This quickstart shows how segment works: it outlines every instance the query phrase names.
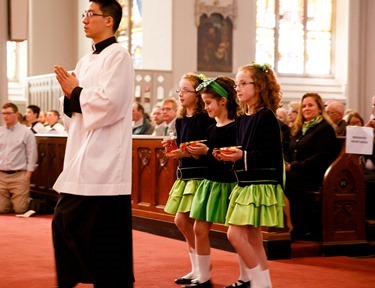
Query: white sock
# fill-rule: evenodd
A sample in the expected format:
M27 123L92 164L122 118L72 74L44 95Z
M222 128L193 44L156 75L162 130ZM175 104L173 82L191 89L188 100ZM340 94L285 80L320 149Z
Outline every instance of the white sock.
M261 271L262 275L262 278L267 286L264 287L271 288L272 288L272 285L270 276L269 269L268 269Z
M211 260L210 262L210 255L197 255L197 259L199 271L199 277L197 278L199 283L203 283L209 280L210 280L211 276L210 269Z
M191 279L195 279L197 278L199 274L198 273L198 265L196 257L195 249L191 249L189 253L189 256L191 264L192 270L187 274L181 277L182 278Z
M239 265L240 275L238 280L241 280L245 282L250 281L249 277L246 272L246 269L247 267L243 260L241 256L237 254L238 258Z
M246 268L246 272L249 278L252 279L251 286L251 288L267 288L267 283L265 283L265 282L262 276L263 276L262 271L260 265L255 266L257 267L251 268Z

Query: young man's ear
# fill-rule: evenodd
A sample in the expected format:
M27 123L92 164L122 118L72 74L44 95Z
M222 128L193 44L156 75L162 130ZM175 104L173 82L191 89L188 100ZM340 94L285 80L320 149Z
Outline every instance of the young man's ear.
M106 23L107 25L111 25L112 24L113 26L113 18L111 16L107 16L109 17L106 17Z

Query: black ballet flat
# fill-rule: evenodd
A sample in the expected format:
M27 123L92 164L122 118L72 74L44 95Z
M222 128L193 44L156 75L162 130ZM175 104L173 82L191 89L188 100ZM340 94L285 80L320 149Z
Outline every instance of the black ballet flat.
M180 287L182 288L188 288L192 287L199 288L211 288L213 287L211 282L209 279L208 281L201 283L193 281L191 285L184 285Z
M192 279L191 279L180 277L181 278L177 278L173 281L177 284L190 284L192 283Z
M244 282L246 281L240 280L238 280L238 281L232 284L233 285L226 286L223 288L250 288L250 281Z

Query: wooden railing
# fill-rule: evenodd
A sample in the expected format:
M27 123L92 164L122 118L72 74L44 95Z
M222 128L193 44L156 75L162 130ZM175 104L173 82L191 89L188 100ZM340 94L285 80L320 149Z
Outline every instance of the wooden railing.
M162 137L140 136L134 136L133 140L132 179L132 194L134 213L158 219L164 219L163 215L163 209L168 197L169 190L176 178L175 173L177 166L177 161L166 157L161 143ZM40 197L52 200L57 200L59 194L51 188L64 167L63 166L67 136L43 135L36 135L38 151L38 167L33 174L31 181L31 195L35 197Z
M152 139L140 136L133 136L133 158L132 167L133 171L132 176L132 205L133 215L173 222L173 216L166 214L163 210L168 198L169 192L176 178L177 160L166 157L164 150L161 144L161 137L156 137Z

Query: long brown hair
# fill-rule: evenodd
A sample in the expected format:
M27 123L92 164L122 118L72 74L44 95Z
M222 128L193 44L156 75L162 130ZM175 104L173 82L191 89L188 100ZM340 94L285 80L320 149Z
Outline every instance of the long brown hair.
M315 101L317 104L320 111L320 115L336 130L336 126L329 117L325 109L325 106L323 101L321 97L318 93L314 93L310 92L304 94L301 99L298 111L298 114L291 131L291 136L296 136L302 129L303 124L305 120L302 114L302 103L304 99L308 97L312 97Z
M275 113L280 106L280 102L282 97L282 93L281 88L277 81L276 77L272 69L267 65L261 65L254 63L250 63L252 64L242 66L238 68L238 72L242 71L245 72L250 72L253 79L257 88L259 99L254 108L255 112L256 112L263 108L267 108L271 110ZM246 113L248 109L247 105L244 105L244 103L241 103L241 107L244 113Z
M181 78L181 80L184 79L188 80L192 85L194 89L195 90L203 80L193 73L185 73ZM197 91L196 94L197 99L196 106L194 110L193 115L205 112L204 107L204 103L201 96L201 93ZM185 117L187 112L185 107L181 106L178 112L178 117L181 118Z

